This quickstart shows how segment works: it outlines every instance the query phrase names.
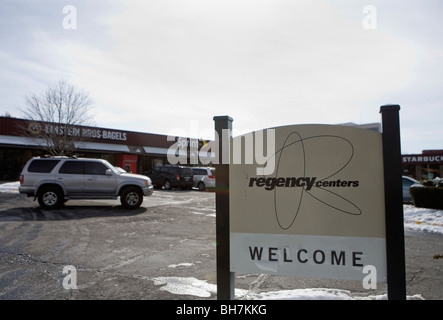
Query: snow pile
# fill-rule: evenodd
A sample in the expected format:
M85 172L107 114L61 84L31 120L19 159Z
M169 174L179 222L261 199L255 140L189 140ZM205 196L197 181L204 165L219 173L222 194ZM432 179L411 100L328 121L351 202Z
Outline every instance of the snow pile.
M380 295L358 296L353 296L351 292L347 290L322 288L313 288L311 289L303 289L285 290L254 293L250 291L242 289L235 289L235 298L245 300L387 300L387 294ZM200 280L193 277L158 277L152 279L155 285L163 286L159 289L178 295L190 295L202 298L209 298L212 294L216 294L217 290L217 286L206 281ZM424 300L420 294L411 296L407 296L407 300Z
M153 279L155 285L162 285L161 290L167 291L173 294L182 295L191 295L203 298L207 298L217 291L217 285L213 284L210 284L205 281L197 279L193 277L158 277Z
M404 216L405 228L418 231L423 231L437 233L443 233L443 210L422 208L418 208L411 205L404 205Z
M323 288L313 288L311 289L304 289L284 290L269 292L263 292L258 294L248 295L244 298L254 300L387 300L387 294L380 295L358 296L353 296L351 292L347 290ZM411 296L407 296L407 300L424 300L424 298L419 294Z
M18 191L20 183L18 182L8 182L10 183L6 183L0 184L0 192L9 193L18 193Z

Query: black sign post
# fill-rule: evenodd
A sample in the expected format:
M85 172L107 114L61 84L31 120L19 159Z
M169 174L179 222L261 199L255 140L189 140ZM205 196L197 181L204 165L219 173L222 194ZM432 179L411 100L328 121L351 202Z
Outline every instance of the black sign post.
M404 233L402 184L401 150L400 143L399 105L385 105L380 107L380 112L382 116L382 129L384 176L385 202L386 229L387 279L388 300L406 300L405 264Z
M218 136L218 147L216 157L218 160L218 164L215 164L216 172L216 231L217 285L217 300L235 300L234 289L234 273L230 271L230 242L229 199L229 158L226 153L229 152L229 140L231 135L233 119L227 116L217 116L213 118L215 125L215 131Z

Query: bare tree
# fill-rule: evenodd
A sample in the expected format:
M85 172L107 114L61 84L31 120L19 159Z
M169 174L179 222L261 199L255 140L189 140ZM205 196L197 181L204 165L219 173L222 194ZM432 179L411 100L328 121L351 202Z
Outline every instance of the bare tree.
M63 80L59 80L56 85L47 89L44 94L40 95L32 94L25 97L25 107L20 109L26 119L32 120L26 129L29 134L43 141L42 146L50 155L71 155L75 149L74 142L81 139L80 129L74 127L80 125L84 126L93 124L91 111L92 105L92 101L88 93L81 89L77 89Z

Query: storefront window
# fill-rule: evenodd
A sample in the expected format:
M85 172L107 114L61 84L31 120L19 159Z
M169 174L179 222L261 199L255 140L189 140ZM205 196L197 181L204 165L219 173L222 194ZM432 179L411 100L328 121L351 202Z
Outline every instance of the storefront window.
M114 154L100 154L100 158L105 160L112 164L112 165L116 165L116 155Z
M415 179L416 173L415 165L404 165L403 168L403 175L405 176L414 177Z
M434 164L430 165L428 164L426 165L422 165L421 168L422 175L422 179L433 179L437 177L439 177L440 171L440 167L438 164Z
M40 156L44 154L41 150L21 149L0 149L0 181L14 181L18 180L21 172L27 161L33 157Z
M165 158L154 158L153 165L153 167L162 166L164 165Z

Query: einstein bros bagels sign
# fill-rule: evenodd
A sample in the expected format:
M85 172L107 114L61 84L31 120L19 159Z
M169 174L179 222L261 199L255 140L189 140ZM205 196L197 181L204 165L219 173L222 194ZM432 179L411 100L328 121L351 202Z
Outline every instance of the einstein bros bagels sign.
M245 160L240 163L234 163L229 166L230 192L230 258L231 272L250 273L261 273L339 279L360 280L364 277L363 270L365 266L375 267L378 282L386 282L386 252L382 133L349 126L315 125L295 125L272 128L233 138L230 149L233 156ZM251 152L255 157L247 156Z

